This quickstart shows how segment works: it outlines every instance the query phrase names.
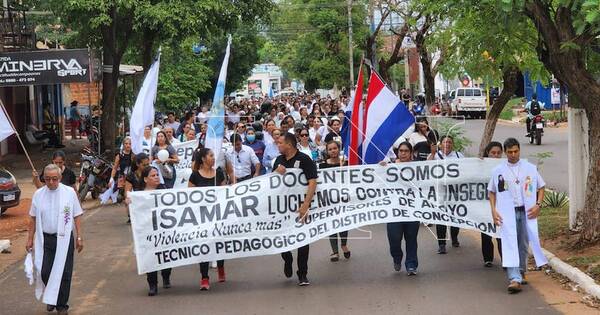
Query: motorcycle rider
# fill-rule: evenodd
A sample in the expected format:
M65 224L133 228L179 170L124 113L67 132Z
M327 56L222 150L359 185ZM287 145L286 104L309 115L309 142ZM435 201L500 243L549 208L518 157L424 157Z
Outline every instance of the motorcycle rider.
M527 132L526 137L530 137L531 135L531 127L533 120L533 118L541 113L541 106L537 99L537 95L535 92L532 96L532 100L526 103L524 110L526 113L527 111L526 128Z

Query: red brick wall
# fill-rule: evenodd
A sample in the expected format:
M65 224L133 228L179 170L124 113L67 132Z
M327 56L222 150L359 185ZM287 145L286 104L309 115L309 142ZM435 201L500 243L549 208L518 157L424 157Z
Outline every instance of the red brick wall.
M99 93L101 93L101 86L99 92L98 86L94 83L72 83L68 84L64 84L64 104L66 105L70 104L73 100L77 100L80 105L97 105L99 98ZM88 86L89 88L89 95L88 92Z

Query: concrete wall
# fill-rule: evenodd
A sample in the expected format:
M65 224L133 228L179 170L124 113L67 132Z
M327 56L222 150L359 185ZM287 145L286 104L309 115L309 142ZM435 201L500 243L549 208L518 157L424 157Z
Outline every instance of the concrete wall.
M569 128L568 145L569 189L569 224L571 229L575 226L576 218L578 211L583 208L585 200L585 194L589 163L588 126L589 126L587 118L585 114L585 110L576 108L569 108L568 113L568 124Z

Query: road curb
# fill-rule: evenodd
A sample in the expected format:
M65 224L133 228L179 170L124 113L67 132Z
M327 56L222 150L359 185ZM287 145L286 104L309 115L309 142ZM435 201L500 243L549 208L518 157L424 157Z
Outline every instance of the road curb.
M596 284L594 279L589 276L577 268L570 265L566 263L560 259L552 253L542 248L543 253L547 257L549 265L557 272L562 275L566 277L577 284L586 292L596 298L600 299L600 285Z

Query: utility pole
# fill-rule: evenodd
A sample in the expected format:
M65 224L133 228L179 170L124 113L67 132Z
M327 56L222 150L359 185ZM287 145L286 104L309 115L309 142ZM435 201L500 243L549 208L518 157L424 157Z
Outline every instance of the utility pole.
M374 12L375 9L373 4L374 0L369 0L369 14L370 32L372 35L375 31ZM369 56L371 64L373 69L377 71L378 67L376 55L376 40L374 40L372 46L372 56Z
M353 44L352 17L352 0L348 0L347 2L348 6L348 26L349 54L349 60L350 86L350 90L352 90L354 86L353 55Z

